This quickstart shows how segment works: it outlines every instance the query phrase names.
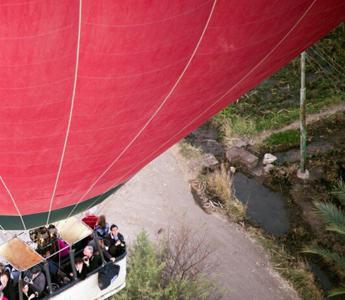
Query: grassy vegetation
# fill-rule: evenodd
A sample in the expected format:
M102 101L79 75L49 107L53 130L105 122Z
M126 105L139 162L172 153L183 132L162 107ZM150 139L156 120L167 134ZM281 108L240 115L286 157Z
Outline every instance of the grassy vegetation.
M269 254L271 263L274 269L280 274L287 280L288 280L303 300L323 300L324 298L321 291L316 283L312 274L308 269L302 258L297 258L290 255L287 252L283 247L278 245L273 239L266 237L259 231L256 229L251 228L250 230L254 238L266 249Z
M236 135L246 135L252 136L261 131L265 130L278 129L299 119L299 95L300 81L299 58L293 59L293 61L252 90L240 98L238 102L226 108L213 118L213 123L221 129L223 136L228 137ZM321 40L308 50L306 70L307 78L307 113L316 113L333 105L344 103L345 99L345 73L342 66L345 59L345 24L343 23L326 37ZM223 124L231 126L231 131L224 129Z
M220 169L218 169L211 173L208 173L206 177L206 187L209 194L214 196L218 200L221 202L226 212L231 219L235 222L242 222L245 218L246 212L246 208L234 195L232 187L232 173L228 171L224 165L221 165Z
M291 129L293 130L288 130L280 132L274 133L264 140L264 145L271 149L274 147L284 146L284 148L290 148L288 147L298 146L300 141L300 135L299 130L297 130Z
M182 140L179 144L180 144L179 150L183 157L184 157L187 159L200 159L202 155L202 154L201 150L197 148L186 142L184 141L186 140Z
M249 119L242 118L235 115L234 115L230 118L224 118L220 123L219 121L220 126L218 126L220 130L220 134L223 142L226 146L231 146L233 137L239 136L244 137L250 138L253 137L256 132L257 132L255 124L253 120Z
M226 169L224 165L221 165L221 168L213 172L208 174L206 178L207 185L210 192L214 193L221 202L226 205L226 203L230 201L232 197L232 191L230 187L230 176Z
M332 194L339 202L341 206L345 207L345 182L341 179L339 179L333 186L333 188L331 192L331 196Z

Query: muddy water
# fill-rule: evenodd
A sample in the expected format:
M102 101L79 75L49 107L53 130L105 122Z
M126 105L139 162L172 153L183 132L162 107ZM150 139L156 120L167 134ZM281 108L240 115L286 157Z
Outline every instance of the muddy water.
M243 203L247 205L247 216L261 227L268 233L278 236L282 235L288 232L289 228L289 222L288 211L283 196L279 193L273 192L254 179L247 177L241 173L236 173L234 176L234 180L233 185L236 197Z
M334 283L328 274L316 263L310 260L308 260L307 259L310 270L314 275L316 279L319 283L324 291L328 291L335 287ZM328 297L324 299L329 299Z

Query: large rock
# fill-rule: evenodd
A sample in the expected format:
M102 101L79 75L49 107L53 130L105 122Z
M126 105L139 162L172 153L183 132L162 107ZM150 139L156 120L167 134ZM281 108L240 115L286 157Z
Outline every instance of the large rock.
M277 160L277 157L269 153L267 153L264 155L263 162L264 165L271 164Z
M216 156L223 156L224 152L223 148L221 144L217 142L217 132L214 128L210 128L210 127L205 126L200 128L199 128L186 137L186 140L194 146L203 150L203 152L207 153L211 153L215 155Z
M201 141L200 145L204 152L209 153L211 153L217 156L223 156L224 152L222 145L215 140L211 139L205 139Z
M263 172L263 167L262 165L258 165L258 166L250 170L249 169L249 174L253 176L254 177L260 177L262 176L264 171Z
M204 155L203 155L202 159L202 163L204 167L210 169L214 169L218 166L219 162L213 154L209 153L208 153Z
M247 168L247 169L251 169L256 167L258 163L258 157L249 152L243 148L233 147L234 148L230 148L226 153L226 156L230 163L233 164L239 164Z

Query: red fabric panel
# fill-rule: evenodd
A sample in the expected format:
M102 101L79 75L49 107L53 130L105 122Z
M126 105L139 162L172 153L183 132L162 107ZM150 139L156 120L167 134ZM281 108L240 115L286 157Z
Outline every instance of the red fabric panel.
M94 215L89 215L85 217L81 220L86 224L91 228L94 229L96 225L98 220L98 216Z
M95 196L126 180L151 160L217 112L281 67L345 19L345 4L343 0L301 0L279 1L256 0L248 1L209 0L101 1L82 0L81 7L79 1L59 0L0 2L0 175L11 192L21 214L29 214L61 208ZM6 189L0 186L0 215L17 215ZM78 46L79 23L80 27L80 42Z

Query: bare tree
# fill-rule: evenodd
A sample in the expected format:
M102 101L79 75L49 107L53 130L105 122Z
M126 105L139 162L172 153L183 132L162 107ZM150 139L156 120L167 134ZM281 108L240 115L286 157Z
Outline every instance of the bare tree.
M200 233L182 224L178 229L174 231L169 229L166 234L160 242L162 259L165 263L163 274L163 283L173 278L179 281L187 279L193 280L202 275L208 274L215 267L209 258L215 252L207 238L206 233Z

